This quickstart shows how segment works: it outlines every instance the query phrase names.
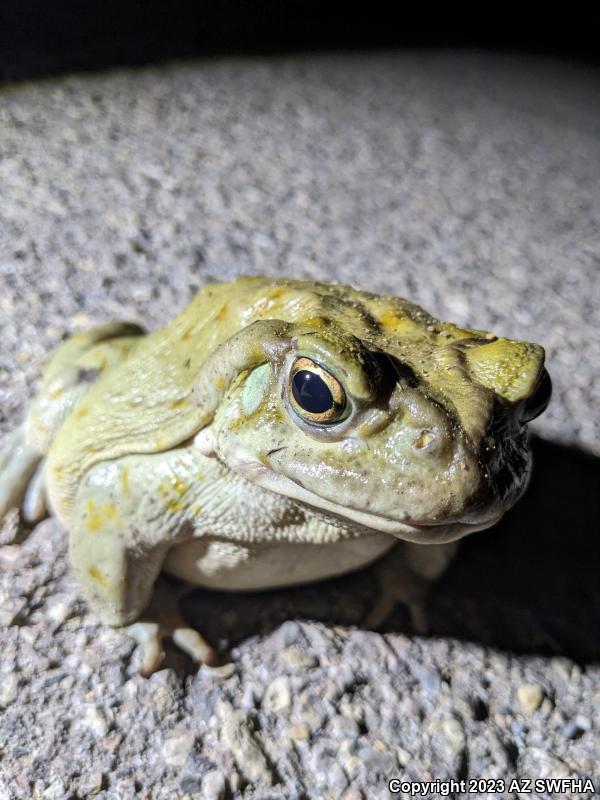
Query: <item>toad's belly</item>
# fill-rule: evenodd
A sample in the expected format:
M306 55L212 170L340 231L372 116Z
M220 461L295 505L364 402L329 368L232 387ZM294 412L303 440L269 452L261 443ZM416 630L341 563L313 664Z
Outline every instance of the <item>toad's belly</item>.
M394 546L396 539L386 534L379 534L323 544L295 543L239 543L211 537L190 540L172 549L166 558L164 569L176 577L204 587L231 591L258 590L304 583L342 574L359 568L369 563Z

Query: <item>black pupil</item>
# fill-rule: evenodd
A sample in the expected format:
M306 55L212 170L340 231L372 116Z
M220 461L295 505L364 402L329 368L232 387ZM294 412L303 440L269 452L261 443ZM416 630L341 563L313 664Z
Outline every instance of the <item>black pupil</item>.
M319 414L331 410L334 405L333 397L331 392L325 381L316 373L306 370L301 370L294 375L292 383L292 390L294 398L300 407L309 412L315 414Z
M544 412L549 403L552 392L552 383L548 372L544 370L542 377L532 397L527 400L521 414L521 422L528 422L534 419Z

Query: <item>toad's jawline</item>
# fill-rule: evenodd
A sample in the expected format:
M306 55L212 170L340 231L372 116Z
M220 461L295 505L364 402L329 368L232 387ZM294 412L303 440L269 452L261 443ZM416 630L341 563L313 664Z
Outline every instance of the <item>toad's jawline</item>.
M388 533L400 539L421 544L440 544L456 540L468 534L491 527L499 521L504 512L498 513L477 523L453 522L449 523L423 522L408 522L339 505L323 498L302 486L298 481L277 473L269 467L246 456L234 459L227 465L243 477L266 489L291 498L312 509L330 514L337 519L354 523L362 528L376 532Z

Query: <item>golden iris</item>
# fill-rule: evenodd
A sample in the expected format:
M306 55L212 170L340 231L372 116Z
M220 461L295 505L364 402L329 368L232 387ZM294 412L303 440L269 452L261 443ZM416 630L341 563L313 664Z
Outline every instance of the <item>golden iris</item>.
M306 421L319 424L330 424L339 420L343 414L346 407L346 396L343 388L339 381L327 370L316 362L306 357L300 357L293 363L290 375L290 399L293 409Z

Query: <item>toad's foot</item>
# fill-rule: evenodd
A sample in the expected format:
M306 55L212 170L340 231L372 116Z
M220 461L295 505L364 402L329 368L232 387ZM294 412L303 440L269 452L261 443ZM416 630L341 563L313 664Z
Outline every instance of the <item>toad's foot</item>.
M185 584L174 585L160 577L156 584L152 602L140 620L128 626L125 631L138 643L141 660L140 671L144 676L148 676L159 669L165 655L163 645L164 639L171 639L176 646L190 656L195 663L213 665L217 662L216 652L200 634L184 620L179 610L179 603L184 595L194 590Z
M379 595L377 601L365 620L367 627L376 629L380 627L399 602L407 607L414 632L420 635L426 635L428 631L428 624L426 608L427 598L431 585L445 570L456 551L457 544L453 543L439 545L418 545L411 543L400 543L376 563L375 569L379 582Z
M39 453L32 449L25 443L24 426L21 426L8 435L0 452L0 522L13 507L19 509L27 522L33 523L42 519L46 513L46 504L44 482L44 469L45 461Z

